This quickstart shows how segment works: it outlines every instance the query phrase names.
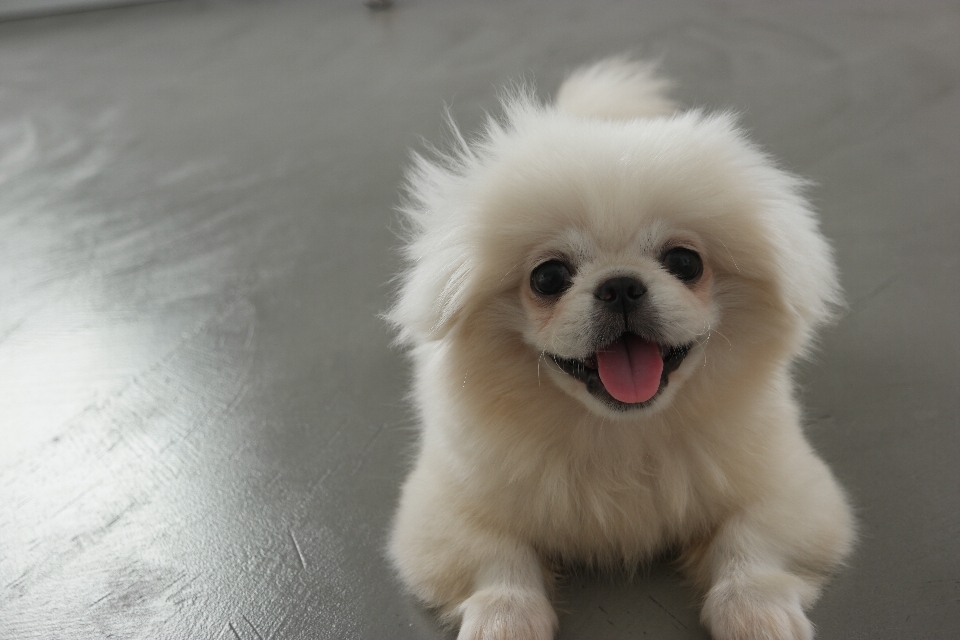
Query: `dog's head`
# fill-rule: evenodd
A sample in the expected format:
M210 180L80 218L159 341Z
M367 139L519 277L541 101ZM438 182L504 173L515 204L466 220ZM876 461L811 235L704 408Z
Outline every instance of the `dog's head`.
M482 139L434 162L419 158L410 180L411 201L406 210L412 226L402 290L390 318L400 329L401 340L409 343L488 336L517 337L528 357L510 360L531 367L530 376L546 370L552 382L603 416L628 416L666 406L688 379L699 376L721 379L761 364L786 363L808 345L815 327L825 319L839 292L830 254L795 178L781 171L743 137L731 116L690 112L650 118L605 119L540 104L523 93L505 101L506 119L489 123ZM466 322L488 329L453 339L451 331Z

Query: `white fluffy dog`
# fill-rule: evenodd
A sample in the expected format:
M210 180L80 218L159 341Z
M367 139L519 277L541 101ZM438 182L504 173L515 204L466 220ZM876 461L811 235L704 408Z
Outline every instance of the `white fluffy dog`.
M459 639L550 639L558 620L549 599L555 569L565 564L631 568L665 551L677 551L685 572L705 592L701 620L716 639L807 639L814 634L804 611L853 543L853 520L843 492L804 438L790 371L840 297L834 263L798 179L780 170L739 131L731 115L678 110L664 95L665 84L644 65L616 58L579 70L564 82L554 104L542 104L526 89L513 90L504 100L504 118L489 121L479 141L458 140L457 150L431 160L418 157L408 179L410 233L399 295L389 317L415 361L415 402L423 425L417 464L404 485L389 552L405 585L449 622L460 621Z

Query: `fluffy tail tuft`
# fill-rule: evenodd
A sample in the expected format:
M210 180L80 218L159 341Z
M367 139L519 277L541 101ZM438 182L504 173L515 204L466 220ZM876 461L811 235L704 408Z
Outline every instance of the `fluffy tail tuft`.
M671 82L656 75L655 64L631 60L625 57L615 57L602 60L592 65L577 69L563 82L557 94L556 103L561 110L579 116L618 120L628 120L638 118L649 118L671 115L677 110L677 105L665 95L671 87Z

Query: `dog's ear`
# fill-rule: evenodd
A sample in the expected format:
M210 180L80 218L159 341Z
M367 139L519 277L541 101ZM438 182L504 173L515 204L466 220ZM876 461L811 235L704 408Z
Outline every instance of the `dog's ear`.
M404 256L408 266L399 276L399 293L392 307L385 317L398 331L397 343L411 345L441 338L457 320L470 295L471 285L476 269L472 261L477 252L471 245L470 223L476 220L467 209L469 205L457 197L465 170L465 164L473 159L465 144L456 155L438 154L433 160L415 154L413 165L407 176L406 190L408 198L401 210L405 224Z
M541 112L542 108L530 86L519 85L501 95L503 118L488 116L481 135L470 143L464 137L448 111L446 115L448 142L444 149L429 147L426 154L414 154L405 182L406 199L400 210L404 227L404 257L408 267L398 276L399 292L394 304L385 317L398 331L397 344L412 345L442 338L463 314L469 303L483 304L476 293L482 288L478 246L484 239L483 229L489 222L479 209L483 199L478 193L476 176L486 170L492 149L503 143L516 126L517 121Z
M738 151L724 163L738 168L738 188L751 193L744 201L760 203L752 208L754 217L749 226L758 228L765 240L753 247L752 255L741 257L741 264L745 269L752 260L755 264L753 270L757 279L765 279L764 274L772 274L775 294L781 308L786 312L794 337L796 354L805 355L812 345L817 329L834 319L844 304L832 250L820 229L819 218L805 195L808 185L806 181L778 167L776 162L749 140L736 124L735 118L729 113L709 116L713 129L729 139L726 148ZM732 244L747 245L743 228L728 223L724 231L717 236L740 232L740 239L730 238Z
M766 212L768 233L777 237L776 244L780 249L777 258L779 289L784 305L797 321L799 354L806 355L813 343L817 329L834 319L843 307L843 298L831 247L820 231L818 218L801 192L804 183L794 178L794 191L781 199Z
M398 330L397 343L411 345L442 338L455 322L468 299L469 281L472 270L468 257L468 248L458 244L456 237L446 235L435 237L423 237L407 246L406 251L410 260L410 267L400 276L401 284L399 294L392 308L386 315L387 320Z

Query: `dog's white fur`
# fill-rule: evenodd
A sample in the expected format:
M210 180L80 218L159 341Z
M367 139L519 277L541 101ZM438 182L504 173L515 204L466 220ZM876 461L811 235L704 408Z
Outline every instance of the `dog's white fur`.
M565 563L632 568L666 550L677 550L685 571L705 593L701 619L716 639L805 639L814 632L803 610L813 603L825 578L851 549L854 525L844 494L802 433L790 370L840 298L832 256L796 178L782 171L743 137L731 115L678 111L663 94L667 84L643 64L613 58L576 72L561 86L556 103L543 105L522 87L507 93L502 120L490 119L481 139L468 143L453 129L458 148L431 160L418 156L409 177L406 216L410 229L400 293L389 317L415 362L415 401L423 424L419 457L404 487L390 542L390 556L406 586L450 622L460 621L460 639L551 639L558 622L549 600L553 569ZM649 408L617 412L592 396L544 353L580 358L590 351L591 293L600 281L617 273L640 277L672 343L694 341L696 345ZM545 304L530 291L531 268L558 254L577 265L573 285L556 304ZM675 243L694 249L704 258L704 276L693 286L666 273L657 256Z

